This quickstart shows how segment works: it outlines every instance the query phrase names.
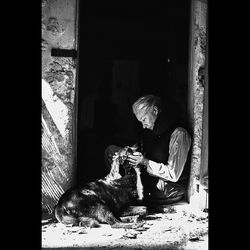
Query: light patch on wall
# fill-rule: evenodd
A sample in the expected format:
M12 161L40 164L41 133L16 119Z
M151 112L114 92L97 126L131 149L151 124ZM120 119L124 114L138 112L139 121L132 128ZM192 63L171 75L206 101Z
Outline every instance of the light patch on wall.
M53 91L48 82L46 82L43 78L42 81L42 99L43 99L48 110L52 118L61 134L64 138L66 137L67 133L66 127L69 121L68 109L66 105L55 95L54 95Z

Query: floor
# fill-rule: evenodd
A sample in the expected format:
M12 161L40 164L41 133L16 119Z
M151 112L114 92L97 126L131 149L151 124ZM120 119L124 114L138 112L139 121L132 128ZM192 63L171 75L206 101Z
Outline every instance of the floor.
M42 220L42 248L45 249L96 249L142 249L195 250L208 250L208 211L202 211L192 207L188 204L177 204L166 206L159 208L150 210L145 207L141 207L141 211L139 215L129 216L124 215L122 218L123 221L141 221L145 223L139 227L132 229L118 229L112 228L108 225L103 224L98 228L86 228L66 226L57 222L50 218Z

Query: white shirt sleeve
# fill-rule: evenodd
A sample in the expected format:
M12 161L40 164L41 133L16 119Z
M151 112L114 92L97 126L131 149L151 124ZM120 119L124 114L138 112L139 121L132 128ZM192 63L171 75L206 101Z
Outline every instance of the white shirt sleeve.
M158 163L155 162L151 160L148 161L147 172L151 175L158 177L166 181L177 182L183 170L188 154L191 144L191 140L190 136L186 130L183 128L179 127L174 130L171 136L169 147L169 153L168 164Z

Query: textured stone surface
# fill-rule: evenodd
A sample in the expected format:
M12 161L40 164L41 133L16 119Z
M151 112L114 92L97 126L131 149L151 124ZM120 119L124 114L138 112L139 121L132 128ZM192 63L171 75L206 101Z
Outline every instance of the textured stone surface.
M76 0L49 0L45 2L42 8L42 35L44 40L49 40L50 46L54 48L59 48L74 49L76 45L76 36L75 38L76 30L75 20L76 12Z
M192 151L191 170L190 193L192 195L196 192L198 192L198 186L200 182L201 157L202 142L203 120L204 98L204 82L201 76L202 71L205 66L206 44L206 34L207 4L204 2L196 0L198 1L193 1L193 13L191 27L193 39L192 50L192 66L192 78L191 82L193 99L193 108L192 113L194 118L193 127L193 146Z
M42 50L47 50L48 46L48 42L44 39L42 39Z
M43 8L46 4L47 4L48 0L43 0L41 2Z
M75 66L72 59L70 58L54 58L52 62L49 63L47 71L45 71L44 78L47 82L49 82L54 92L65 104L69 103L69 102L73 104L74 100L71 99L72 91L74 91L75 87L74 76L75 70Z
M76 66L73 58L59 57L51 57L51 48L62 48L75 49L75 15L76 1L62 0L49 0L47 1L42 1L42 80L41 86L42 90L42 180L42 204L44 209L51 213L54 206L63 192L71 186L74 172L73 167L72 143L73 125L72 121L73 117L73 111L75 103L75 84Z
M58 18L52 17L51 16L48 20L47 27L46 26L47 31L52 32L50 33L54 36L59 36L63 34L64 32L64 28L59 23L57 19Z

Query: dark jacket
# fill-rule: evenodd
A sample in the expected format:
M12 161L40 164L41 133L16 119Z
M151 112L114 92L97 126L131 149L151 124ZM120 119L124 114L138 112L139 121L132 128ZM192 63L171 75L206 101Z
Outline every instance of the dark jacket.
M140 139L141 151L147 159L160 163L167 164L169 155L169 146L171 135L177 127L181 127L187 129L183 121L177 116L169 115L169 112L163 110L163 111L159 113L155 123L154 129L152 131L145 128L141 134ZM190 149L187 160L182 173L177 183L185 185L187 184L188 179L190 172ZM150 176L145 172L144 178L147 182L153 185L158 181L158 178Z

